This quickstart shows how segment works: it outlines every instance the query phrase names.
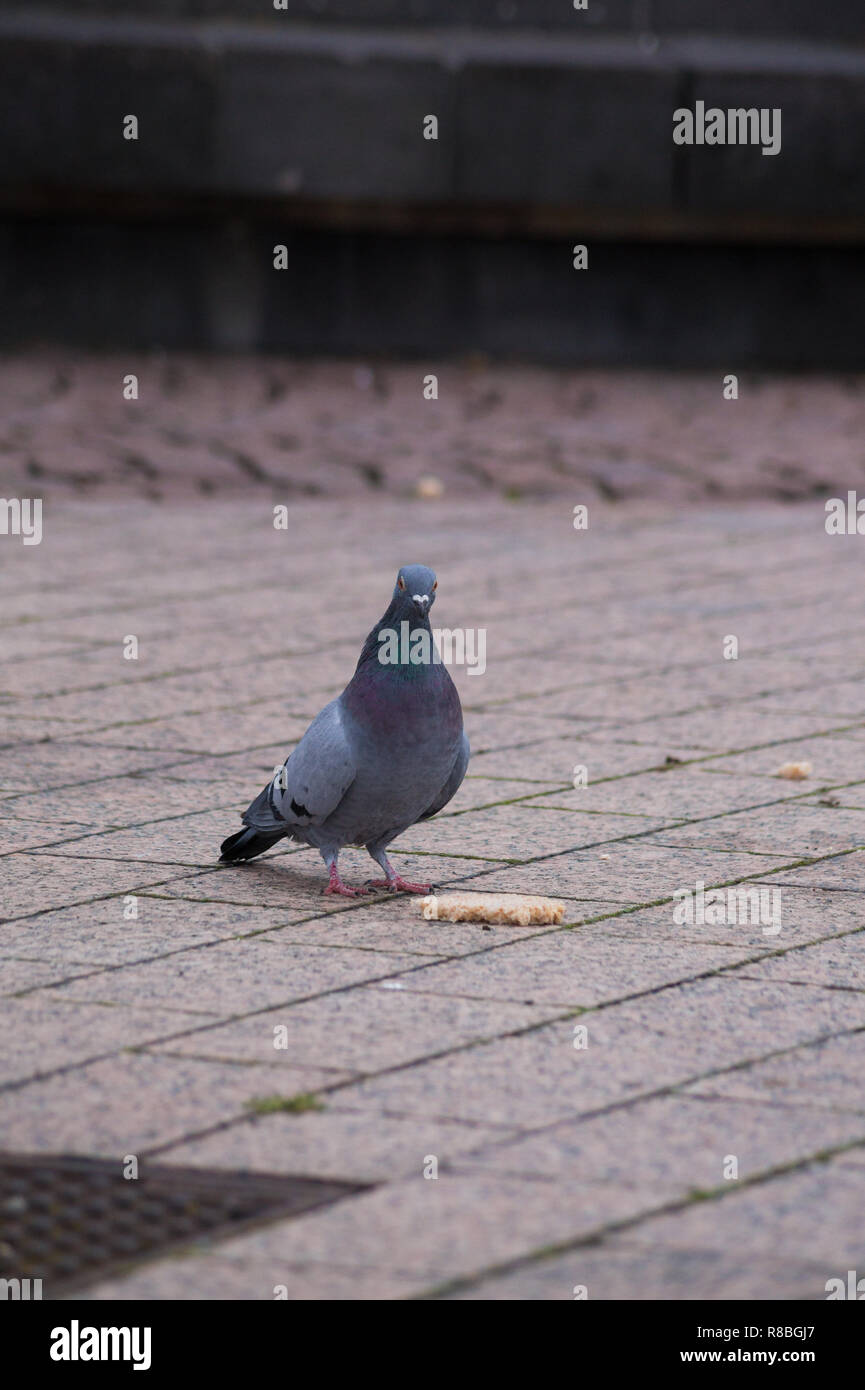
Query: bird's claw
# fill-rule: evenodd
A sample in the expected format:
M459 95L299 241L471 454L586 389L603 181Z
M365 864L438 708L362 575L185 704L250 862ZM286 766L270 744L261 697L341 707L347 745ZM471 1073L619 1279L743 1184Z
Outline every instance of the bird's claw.
M432 888L432 884L417 884L403 879L398 875L393 880L389 879L366 880L365 886L374 891L380 889L396 892L403 892L419 894L429 894Z
M336 876L332 875L327 886L324 891L324 896L333 895L352 897L365 895L372 891L371 889L366 886L355 888L350 887L344 883Z

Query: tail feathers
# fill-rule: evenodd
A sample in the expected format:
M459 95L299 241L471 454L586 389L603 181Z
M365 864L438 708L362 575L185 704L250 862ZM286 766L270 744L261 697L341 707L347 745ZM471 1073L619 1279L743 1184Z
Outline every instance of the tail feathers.
M253 828L247 827L223 840L220 849L220 862L231 862L251 859L263 853L284 836L285 830L263 833Z
M243 819L246 824L254 827L263 834L283 834L286 829L286 822L276 809L273 800L274 789L273 784L269 782L259 794L244 813Z

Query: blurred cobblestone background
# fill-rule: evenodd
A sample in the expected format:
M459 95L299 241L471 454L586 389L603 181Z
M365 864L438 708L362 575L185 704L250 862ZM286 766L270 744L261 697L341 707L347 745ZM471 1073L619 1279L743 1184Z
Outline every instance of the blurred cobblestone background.
M865 476L865 376L739 376L739 399L723 399L723 374L553 369L492 365L480 356L457 364L404 365L372 361L297 361L277 357L91 356L53 351L8 357L0 373L0 483L8 494L168 500L263 494L280 503L305 496L410 497L423 477L437 478L451 498L484 495L523 498L685 501L791 500L830 496L861 485ZM123 400L123 379L132 371L139 377L139 400ZM438 400L423 399L424 378L437 376Z

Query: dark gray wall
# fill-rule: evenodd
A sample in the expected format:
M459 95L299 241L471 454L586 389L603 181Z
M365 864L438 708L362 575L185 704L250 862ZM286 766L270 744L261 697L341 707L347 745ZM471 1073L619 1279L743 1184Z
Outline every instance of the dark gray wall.
M859 4L764 0L611 0L577 13L562 0L435 0L290 0L289 12L275 12L269 0L110 0L28 0L28 5L0 4L0 240L4 256L4 341L50 337L90 342L343 351L457 352L471 348L554 361L695 361L857 366L865 357L862 245L865 237L865 28ZM713 105L782 108L782 150L771 158L752 146L674 146L672 112L699 100ZM584 241L592 248L589 273L570 271L570 245ZM272 246L291 244L292 272L272 272ZM130 112L140 119L139 140L122 139L122 117ZM420 138L424 115L439 117L439 141Z
M586 11L575 12L569 0L286 0L286 9L275 14L272 0L63 0L27 0L26 6L17 0L17 8L72 14L180 17L245 17L263 21L306 20L319 24L382 25L405 27L471 25L488 29L539 28L571 31L580 28L611 32L716 33L865 41L865 20L860 0L832 0L819 4L812 0L590 0ZM16 9L16 0L3 0L0 10Z

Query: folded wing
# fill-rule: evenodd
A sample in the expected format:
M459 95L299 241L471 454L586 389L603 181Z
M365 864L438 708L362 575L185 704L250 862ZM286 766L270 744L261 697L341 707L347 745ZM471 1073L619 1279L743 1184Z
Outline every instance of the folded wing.
M295 826L321 825L337 807L356 777L356 767L343 726L340 701L335 699L320 712L284 765L241 817L244 823L259 832L289 831Z

